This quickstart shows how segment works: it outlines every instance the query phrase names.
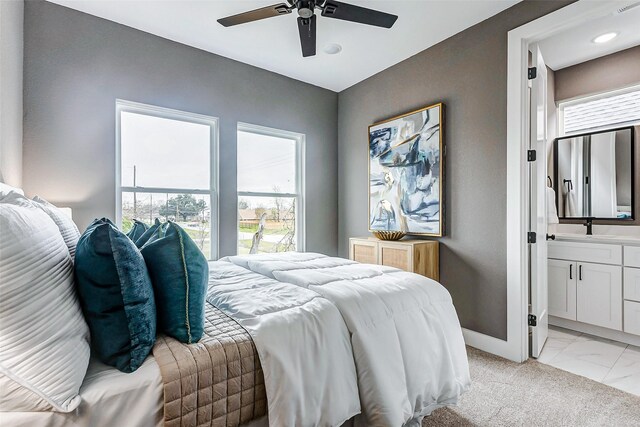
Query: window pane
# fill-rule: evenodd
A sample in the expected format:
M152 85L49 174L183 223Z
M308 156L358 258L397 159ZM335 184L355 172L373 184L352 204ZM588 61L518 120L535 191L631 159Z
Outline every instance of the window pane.
M273 192L296 193L296 141L291 139L261 135L253 133L238 131L237 172L238 184L238 191L255 192Z
M189 189L210 189L210 142L211 126L127 112L121 112L121 172L122 186L130 187L134 186Z
M209 196L197 194L169 194L130 192L122 192L122 229L125 233L129 231L134 218L151 225L157 217L162 221L172 220L182 227L197 244L207 258L210 259L210 213Z
M253 246L256 253L270 253L296 250L295 198L247 197L239 196L238 207L239 211L238 254L249 254ZM257 232L262 229L261 235ZM262 228L260 226L262 219Z

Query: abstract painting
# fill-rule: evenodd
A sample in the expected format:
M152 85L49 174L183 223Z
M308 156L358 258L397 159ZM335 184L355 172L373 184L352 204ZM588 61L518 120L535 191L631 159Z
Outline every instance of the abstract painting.
M386 230L400 231L411 234L442 236L444 231L443 194L443 129L444 105L440 103L377 123L369 127L369 231Z

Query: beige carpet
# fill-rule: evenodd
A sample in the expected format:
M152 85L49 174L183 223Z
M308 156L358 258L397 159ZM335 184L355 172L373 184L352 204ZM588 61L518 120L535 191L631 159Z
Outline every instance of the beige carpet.
M463 396L457 407L437 409L431 416L424 419L423 427L438 426L572 426L580 427L595 426L629 427L640 426L640 397L632 395L608 386L532 360L519 364L467 347L473 388Z

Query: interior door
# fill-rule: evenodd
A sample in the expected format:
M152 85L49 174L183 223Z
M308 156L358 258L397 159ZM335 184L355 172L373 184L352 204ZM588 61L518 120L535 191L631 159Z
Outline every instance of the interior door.
M536 233L536 242L529 245L530 267L530 284L529 288L530 314L536 317L535 326L530 326L531 336L530 355L535 358L539 357L548 335L548 296L547 251L546 236L547 230L546 191L547 163L546 159L547 131L547 73L544 61L538 45L533 43L530 47L531 57L531 67L535 67L535 78L530 79L530 134L529 143L531 151L535 149L537 160L529 162L529 192L530 200L529 231Z

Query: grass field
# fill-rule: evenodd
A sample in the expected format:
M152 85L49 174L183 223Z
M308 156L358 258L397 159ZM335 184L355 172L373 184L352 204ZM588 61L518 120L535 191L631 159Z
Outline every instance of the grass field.
M263 233L263 237L259 247L259 253L272 253L278 250L278 244L285 236L289 230L286 227L284 222L267 221ZM192 221L177 221L176 223L186 231L186 232L197 245L208 259L210 258L210 238L208 226L203 230L199 228L197 224ZM238 243L238 254L248 254L251 248L253 234L258 230L258 224L253 224L249 225L243 224L238 229L241 237ZM122 230L126 233L131 229L133 222L131 218L122 218Z

